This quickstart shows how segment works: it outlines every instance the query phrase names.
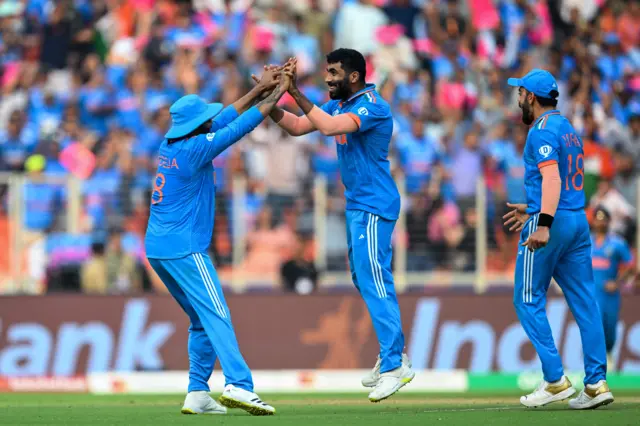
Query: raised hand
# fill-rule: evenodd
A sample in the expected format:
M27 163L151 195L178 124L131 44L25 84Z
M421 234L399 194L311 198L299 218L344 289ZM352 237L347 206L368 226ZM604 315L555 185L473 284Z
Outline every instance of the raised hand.
M297 58L294 57L289 59L285 65L283 71L285 75L289 76L291 83L289 89L290 92L296 91L298 90L297 85Z
M261 78L259 78L254 74L251 75L251 77L257 84L258 88L262 91L263 97L268 96L273 89L278 85L283 67L276 65L264 65L264 72Z

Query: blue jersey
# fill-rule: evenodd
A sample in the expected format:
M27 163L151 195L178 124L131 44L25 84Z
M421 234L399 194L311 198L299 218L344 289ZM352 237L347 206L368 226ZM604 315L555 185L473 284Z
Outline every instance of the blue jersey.
M558 206L558 210L580 210L584 208L585 198L583 189L584 183L584 155L582 141L569 121L556 110L552 110L542 115L533 125L528 134L524 153L525 169L525 186L528 206L527 213L531 214L540 212L541 205L542 179L540 168L550 164L558 164L560 176L562 181L562 188Z
M216 116L210 133L200 135L169 144L166 139L161 145L159 151L159 163L153 187L149 220L145 240L147 258L166 259L182 258L193 253L206 252L210 246L214 222L215 189L213 159L257 126L264 118L257 107L252 107L239 117L233 106L229 106Z
M345 187L346 209L366 211L389 220L397 220L400 208L400 196L395 183L391 175L388 154L393 128L393 120L389 105L375 90L375 85L367 84L365 88L345 101L331 100L323 105L322 109L331 115L348 114L357 122L359 127L356 132L345 135L336 136L338 159L341 176Z
M629 247L623 239L614 234L608 234L605 238L599 245L594 235L591 236L592 248L592 260L594 279L597 288L603 288L608 281L616 280L621 267L631 262L632 258Z

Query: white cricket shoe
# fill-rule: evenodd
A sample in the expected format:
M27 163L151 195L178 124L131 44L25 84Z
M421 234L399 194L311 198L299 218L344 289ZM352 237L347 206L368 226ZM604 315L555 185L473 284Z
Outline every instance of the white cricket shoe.
M535 408L544 406L551 403L564 400L574 395L576 391L567 377L563 376L561 380L552 384L543 380L535 391L520 398L521 405L531 408Z
M614 402L614 397L605 380L601 380L597 383L592 385L586 385L577 397L569 401L569 408L579 410L588 409L595 409L601 406L607 405Z
M372 402L379 402L389 397L395 393L401 388L412 381L415 376L415 372L407 365L403 363L401 366L389 372L381 373L376 385L369 395L369 400Z
M194 391L187 394L185 401L181 410L181 414L226 414L227 410L225 407L219 404L205 391Z
M223 393L219 399L219 402L223 405L229 408L239 408L244 410L253 415L259 416L268 415L272 415L276 412L275 408L263 402L256 393L247 391L232 385L227 385L225 388Z
M380 377L380 371L381 359L379 355L378 356L375 365L372 370L363 377L361 382L364 387L375 387ZM406 353L402 353L402 364L410 368L412 367L412 364L408 357Z

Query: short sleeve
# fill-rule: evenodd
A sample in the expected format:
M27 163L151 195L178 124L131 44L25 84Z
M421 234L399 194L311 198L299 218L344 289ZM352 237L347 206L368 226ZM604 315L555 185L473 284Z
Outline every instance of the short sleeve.
M371 102L362 102L364 103L358 104L356 108L348 113L358 125L358 132L365 132L375 127L386 120L391 118L391 114L388 105Z
M530 133L528 144L531 146L531 154L534 159L536 165L540 168L549 165L559 163L559 143L556 136L553 132L546 130L536 130Z

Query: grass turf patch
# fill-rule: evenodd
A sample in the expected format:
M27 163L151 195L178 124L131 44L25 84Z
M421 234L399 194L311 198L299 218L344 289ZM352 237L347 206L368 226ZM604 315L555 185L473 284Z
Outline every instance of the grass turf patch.
M228 415L206 416L186 416L180 414L183 395L6 394L0 395L0 425L119 425L123 424L140 425L185 425L216 424L233 426L254 424L288 426L342 425L365 426L410 425L423 425L435 422L440 425L482 424L491 425L581 425L603 422L617 426L637 424L640 413L640 392L617 392L615 404L594 411L578 412L569 410L566 402L557 403L541 409L525 409L518 404L519 395L511 393L491 394L470 393L464 394L431 394L401 393L384 402L373 404L368 401L366 392L361 394L311 394L261 395L265 401L276 407L278 413L272 417L252 417L240 410L230 410Z

